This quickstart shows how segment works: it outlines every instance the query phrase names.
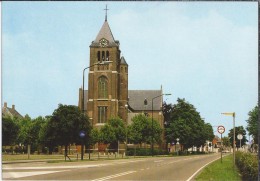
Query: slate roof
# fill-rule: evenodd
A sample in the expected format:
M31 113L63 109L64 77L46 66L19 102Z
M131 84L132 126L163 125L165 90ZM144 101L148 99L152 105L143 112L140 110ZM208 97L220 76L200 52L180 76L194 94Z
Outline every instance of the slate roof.
M128 65L124 57L122 55L120 64L123 64Z
M16 109L15 111L14 104L12 108L7 107L7 105L5 105L2 109L2 115L4 116L8 116L20 118L24 118L23 117Z
M143 111L148 110L152 110L152 100L153 98L162 94L162 90L129 90L128 93L129 100L128 101L129 106L134 110ZM163 98L162 96L155 99L154 98L153 105L153 110L160 111L162 108ZM146 99L147 101L147 106L144 105L144 100Z
M107 21L105 21L102 26L96 38L92 43L91 46L99 46L99 41L103 38L104 38L109 41L108 47L109 46L117 46L119 45L119 41L115 41L114 37Z
M153 98L162 94L162 90L129 90L128 92L128 96L129 98L128 103L130 107L133 111L151 111L152 109L152 100ZM153 110L155 111L159 111L162 109L163 97L164 96L162 96L155 99L154 98L153 105ZM88 92L88 90L85 90L84 97L85 101L84 102L85 106L85 110L87 110ZM146 97L147 101L147 106L144 105L144 101Z

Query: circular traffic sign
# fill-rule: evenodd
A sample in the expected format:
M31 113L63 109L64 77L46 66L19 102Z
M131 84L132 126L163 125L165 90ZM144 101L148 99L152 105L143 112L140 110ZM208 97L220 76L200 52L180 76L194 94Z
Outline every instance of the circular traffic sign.
M242 140L243 136L242 134L238 134L237 137L239 140Z
M85 137L85 131L80 131L79 134L80 137L83 138Z
M218 126L217 131L221 134L223 134L225 131L225 127L223 126Z

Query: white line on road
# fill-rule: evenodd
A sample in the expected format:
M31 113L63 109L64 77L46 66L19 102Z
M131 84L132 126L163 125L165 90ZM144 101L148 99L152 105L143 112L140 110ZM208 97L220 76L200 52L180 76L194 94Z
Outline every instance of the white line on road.
M99 178L91 181L102 181L114 178L129 174L136 172L137 171L129 171L127 172L120 173L118 174L112 175L105 177Z
M218 158L206 164L196 171L192 176L187 179L187 181L189 181L200 171L205 167L211 163L221 158Z
M154 161L155 163L159 162L163 162L165 160L158 160Z
M60 172L64 172L68 170L62 170L60 171L42 171L26 172L5 172L1 173L3 174L3 179L19 178L31 176L33 176L47 174L55 173Z

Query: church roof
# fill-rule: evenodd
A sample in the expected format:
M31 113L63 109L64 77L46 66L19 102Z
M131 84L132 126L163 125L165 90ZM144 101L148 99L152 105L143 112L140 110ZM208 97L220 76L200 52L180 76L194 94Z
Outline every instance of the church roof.
M152 100L153 98L162 94L162 90L129 90L128 93L129 100L128 101L129 106L134 110L144 111L147 110L152 110ZM158 111L162 109L163 97L159 97L153 100L153 109L154 110ZM147 104L145 107L144 102L145 98L147 100Z
M121 64L125 64L128 65L124 57L122 55L121 60Z
M96 39L92 42L92 45L97 46L95 45L99 45L99 41L103 38L105 38L109 42L108 46L118 46L118 43L120 42L116 41L115 41L114 37L107 21L105 21L102 26L97 36L96 35Z
M128 103L131 109L133 109L133 111L151 111L152 109L152 100L153 98L162 94L162 90L129 90L128 92L128 96L129 98ZM163 96L155 99L154 98L153 105L153 109L154 111L158 111L162 110ZM87 110L88 94L88 90L85 90L84 93L84 97L85 101L84 102L85 106L85 110ZM144 100L146 99L147 101L147 106L144 105Z

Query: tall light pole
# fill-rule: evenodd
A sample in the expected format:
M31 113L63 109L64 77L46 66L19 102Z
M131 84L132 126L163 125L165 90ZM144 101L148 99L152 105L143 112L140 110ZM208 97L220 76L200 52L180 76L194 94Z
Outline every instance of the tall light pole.
M153 122L153 103L154 99L155 99L164 95L167 96L172 94L162 94L157 96L153 98L152 99L152 156L154 156L153 151L154 153L154 129L153 126L154 128L153 124L154 120Z
M232 116L233 118L233 166L235 169L235 112L231 112L233 113L221 113L221 114L229 116Z
M105 64L105 63L109 63L109 61L105 62L99 62L89 66L89 67L84 68L83 71L83 94L82 107L82 111L84 115L85 113L84 98L84 93L85 93L84 89L85 75L84 77L85 73L85 70L90 68L96 65ZM83 155L84 155L83 151L84 153L84 147L83 149L84 145L82 140L81 151L81 160L83 160ZM82 132L80 136L82 139L83 141L83 137L86 135L83 136L83 133Z

